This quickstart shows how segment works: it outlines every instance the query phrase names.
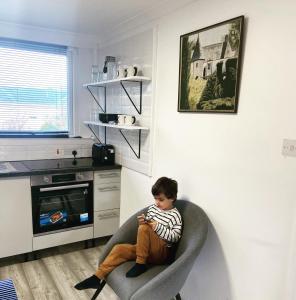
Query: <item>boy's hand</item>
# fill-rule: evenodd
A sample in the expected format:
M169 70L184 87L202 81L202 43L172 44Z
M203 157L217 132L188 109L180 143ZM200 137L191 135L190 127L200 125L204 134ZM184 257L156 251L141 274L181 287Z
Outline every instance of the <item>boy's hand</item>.
M145 224L146 223L145 219L145 215L143 214L142 214L138 216L137 217L139 225Z
M150 221L147 223L154 231L156 227L157 226L157 222L155 221Z

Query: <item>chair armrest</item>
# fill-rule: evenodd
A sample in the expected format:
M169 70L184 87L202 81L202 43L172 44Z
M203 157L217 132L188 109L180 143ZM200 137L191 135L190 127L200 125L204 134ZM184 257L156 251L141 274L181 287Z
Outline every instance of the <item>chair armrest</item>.
M192 262L188 258L181 256L173 263L138 290L135 293L131 298L131 300L149 300L153 299L157 300L162 299L171 299L178 294L182 287L190 271Z
M112 249L114 245L119 244L126 243L135 244L136 242L138 226L137 216L140 214L144 213L147 209L145 208L131 216L118 230L111 238L105 246L100 257L99 262L100 263L103 261Z

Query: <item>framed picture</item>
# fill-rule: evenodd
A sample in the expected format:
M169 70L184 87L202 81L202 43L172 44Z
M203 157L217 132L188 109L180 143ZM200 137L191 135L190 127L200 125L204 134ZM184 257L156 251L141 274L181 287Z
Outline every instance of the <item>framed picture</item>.
M244 17L241 16L180 36L179 86L178 103L178 112L233 113L237 113L241 58L242 41Z

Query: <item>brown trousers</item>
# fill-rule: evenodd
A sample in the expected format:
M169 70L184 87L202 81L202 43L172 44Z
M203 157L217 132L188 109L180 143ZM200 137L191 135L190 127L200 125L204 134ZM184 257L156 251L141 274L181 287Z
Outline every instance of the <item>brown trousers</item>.
M138 226L137 241L137 245L127 244L118 244L114 246L109 254L101 264L95 274L98 278L103 279L116 267L121 264L127 261L134 260L138 263L143 264L147 263L156 264L162 264L166 262L169 255L169 249L166 242L160 238L158 236L149 225L145 224Z

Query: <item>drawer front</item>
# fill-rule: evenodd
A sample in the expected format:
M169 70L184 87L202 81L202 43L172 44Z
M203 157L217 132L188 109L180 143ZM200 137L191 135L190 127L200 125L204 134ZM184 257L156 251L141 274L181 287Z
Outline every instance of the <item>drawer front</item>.
M109 184L104 184L98 185L94 187L94 210L97 211L109 209L119 208L120 206L120 183L107 183Z
M84 228L69 230L62 232L33 237L33 251L47 248L66 244L84 240L91 239L93 238L93 226L89 226Z
M118 229L119 227L119 216L120 210L118 209L115 209L111 210L107 210L96 212L94 214L94 238L106 236L114 234Z
M106 171L102 171L96 172L94 173L94 177L95 185L99 185L101 184L115 182L119 183L120 181L120 170L115 170L111 171L110 170Z

